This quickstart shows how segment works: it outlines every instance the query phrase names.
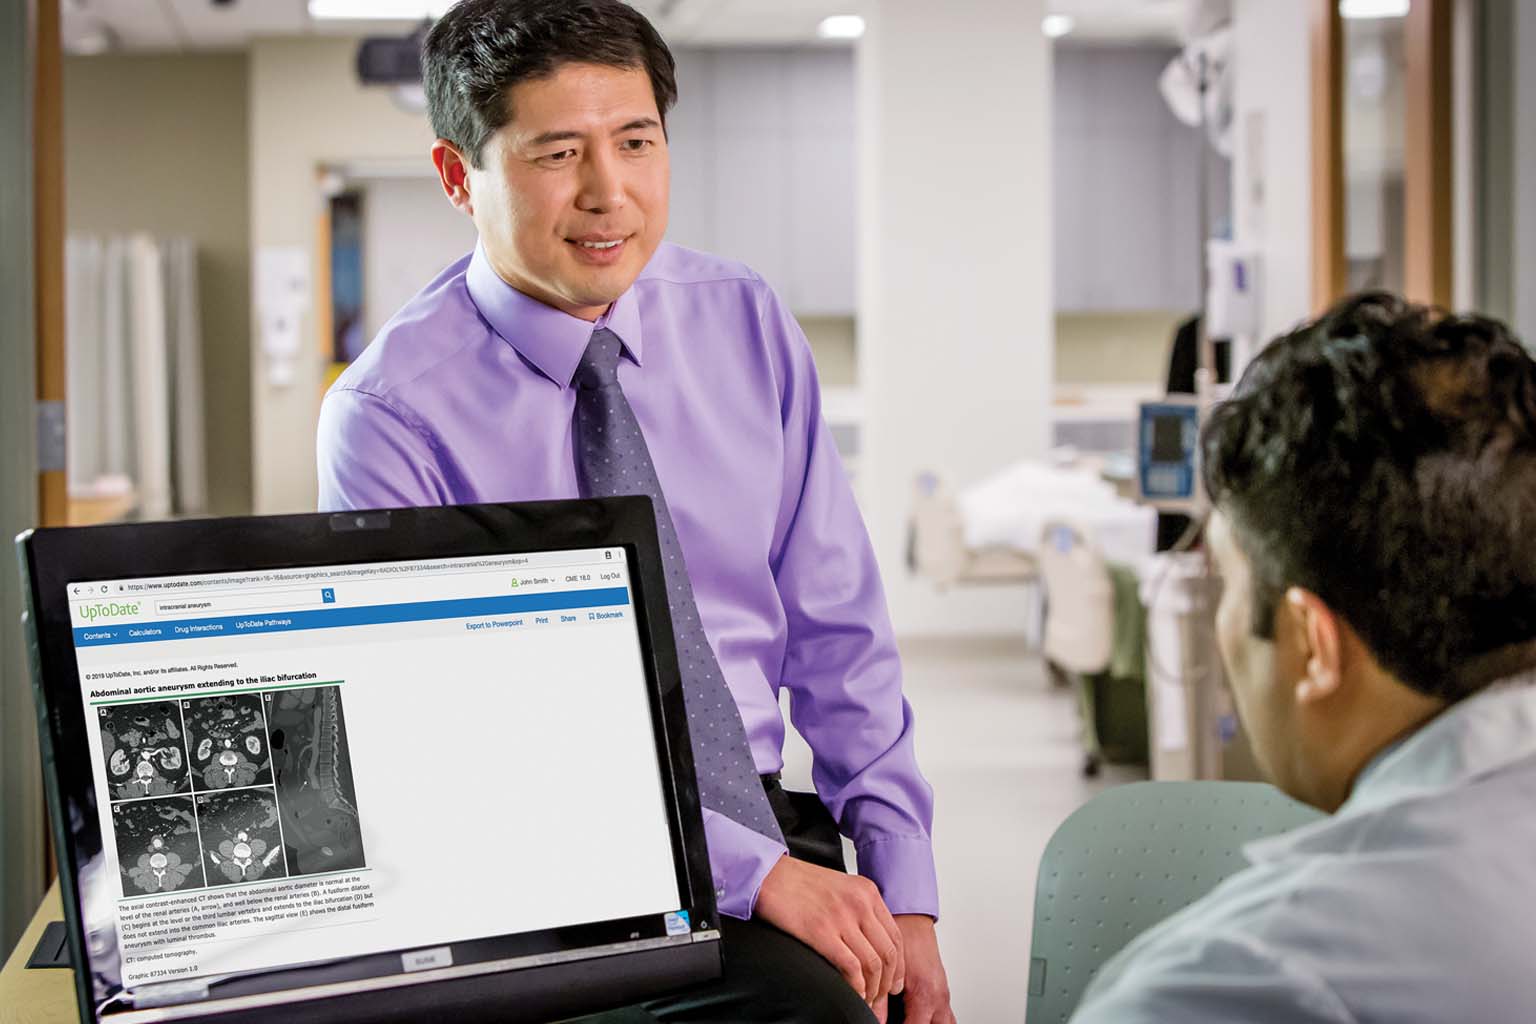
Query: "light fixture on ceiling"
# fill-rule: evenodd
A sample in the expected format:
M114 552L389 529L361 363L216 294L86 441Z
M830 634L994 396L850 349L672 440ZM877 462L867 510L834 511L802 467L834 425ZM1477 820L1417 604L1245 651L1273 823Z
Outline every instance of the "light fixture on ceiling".
M864 19L857 15L833 15L822 20L817 29L818 36L823 39L851 40L860 38L866 29Z
M95 56L110 52L121 44L117 35L110 27L100 23L93 23L78 29L66 28L63 34L62 45L64 52L73 56Z
M318 20L390 20L413 21L440 17L452 6L453 0L308 0L308 12L311 18Z
M1044 17L1041 24L1042 32L1048 37L1054 39L1063 37L1070 33L1075 27L1075 21L1071 16L1063 14L1051 14Z
M1410 10L1410 0L1339 0L1339 12L1343 19L1357 20L1406 17Z

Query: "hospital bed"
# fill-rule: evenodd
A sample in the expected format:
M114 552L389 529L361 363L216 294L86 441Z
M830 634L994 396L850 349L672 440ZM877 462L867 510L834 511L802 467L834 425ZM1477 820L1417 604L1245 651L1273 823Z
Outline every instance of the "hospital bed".
M1119 486L1103 479L1101 459L1065 455L1052 462L1022 461L959 492L953 492L935 474L925 473L915 481L908 562L916 573L943 588L963 584L1034 583L1039 581L1039 555L1047 524L1067 521L1093 542L1106 560L1138 567L1155 552L1156 512L1124 497Z
M1085 774L1095 775L1102 760L1142 760L1146 753L1146 725L1140 663L1141 609L1133 595L1127 612L1124 591L1136 592L1135 577L1155 554L1157 511L1124 498L1119 488L1103 478L1100 461L1061 457L1052 463L1022 461L954 495L931 473L918 480L914 497L910 555L913 568L941 588L975 584L1026 583L1036 588L1038 613L1027 634L1038 646L1053 683L1078 688L1083 709ZM1135 646L1136 668L1125 669L1124 644ZM1132 621L1134 615L1134 634L1122 633Z

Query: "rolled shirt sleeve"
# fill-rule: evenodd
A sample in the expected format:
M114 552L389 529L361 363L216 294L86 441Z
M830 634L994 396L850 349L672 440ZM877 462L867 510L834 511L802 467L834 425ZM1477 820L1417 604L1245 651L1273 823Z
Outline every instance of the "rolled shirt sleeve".
M939 906L931 837L932 789L920 773L913 749L913 711L903 695L900 663L875 557L848 479L822 415L820 392L809 347L795 320L766 286L762 291L763 328L785 353L781 405L784 434L783 503L773 570L787 620L787 638L781 680L791 691L791 719L814 752L813 778L819 796L856 846L859 872L877 883L891 913L938 916Z

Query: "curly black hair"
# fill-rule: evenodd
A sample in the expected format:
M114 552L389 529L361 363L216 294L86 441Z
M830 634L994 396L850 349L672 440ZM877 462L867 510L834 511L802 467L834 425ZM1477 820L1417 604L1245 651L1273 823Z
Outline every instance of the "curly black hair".
M513 118L507 92L519 82L549 76L566 63L587 63L623 68L643 68L648 75L662 122L677 98L674 57L659 34L644 16L622 0L460 0L432 26L423 43L421 61L429 117L436 136L454 144L479 168L486 139Z
M1349 623L1388 670L1414 690L1452 702L1484 684L1463 671L1471 660L1536 639L1536 362L1505 325L1485 317L1448 315L1380 291L1347 298L1320 318L1267 346L1247 369L1231 400L1216 407L1202 435L1202 471L1210 498L1233 524L1235 539L1253 565L1254 634L1272 638L1277 603L1290 585L1312 590Z

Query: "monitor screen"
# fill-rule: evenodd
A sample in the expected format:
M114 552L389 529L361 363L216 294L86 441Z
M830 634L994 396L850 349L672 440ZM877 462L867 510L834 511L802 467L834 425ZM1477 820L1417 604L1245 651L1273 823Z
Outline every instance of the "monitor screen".
M1172 415L1158 415L1151 419L1152 434L1151 453L1151 460L1158 463L1178 463L1183 461L1185 457L1184 441L1185 435L1185 426L1188 418L1182 411Z
M96 798L104 853L79 879L88 928L112 925L122 989L223 978L305 964L353 960L361 977L455 965L541 949L476 941L633 917L655 920L644 936L687 941L686 913L679 925L680 881L626 549L620 547L425 561L355 564L230 574L70 582L69 602Z

